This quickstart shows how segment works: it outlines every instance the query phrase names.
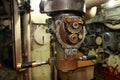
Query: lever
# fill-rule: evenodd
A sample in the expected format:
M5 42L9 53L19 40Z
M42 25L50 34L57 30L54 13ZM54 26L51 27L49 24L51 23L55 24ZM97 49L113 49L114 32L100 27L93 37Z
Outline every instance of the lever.
M87 56L82 56L77 59L81 60L93 60L97 59L98 56L96 55L91 55Z
M18 63L17 65L17 69L21 69L26 68L35 67L43 65L48 64L48 61L34 61L32 62L28 62Z

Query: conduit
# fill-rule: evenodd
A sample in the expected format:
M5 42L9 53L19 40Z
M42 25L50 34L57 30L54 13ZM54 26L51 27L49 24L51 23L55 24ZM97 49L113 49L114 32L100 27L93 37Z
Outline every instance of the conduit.
M104 23L108 28L116 30L120 29L120 24L114 25L108 23Z
M87 11L86 9L85 21L86 20L93 18L96 14L97 10L98 9L94 7L102 4L108 1L109 0L85 0L86 6Z

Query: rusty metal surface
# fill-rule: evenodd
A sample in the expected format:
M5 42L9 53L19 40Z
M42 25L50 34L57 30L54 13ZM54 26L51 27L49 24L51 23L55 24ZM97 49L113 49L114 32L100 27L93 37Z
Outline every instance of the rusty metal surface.
M74 44L76 44L78 41L78 35L76 34L70 34L68 37L69 41Z
M73 70L77 68L77 60L76 55L66 55L66 58L64 59L57 59L56 62L57 69L62 71L65 72L71 70Z
M50 25L50 26L53 31L55 39L57 39L57 41L55 43L55 50L57 53L55 55L55 62L57 69L65 72L71 70L73 70L77 68L77 60L76 56L78 51L77 48L79 48L85 37L86 32L84 24L84 21L83 21L81 16L77 16L73 14L62 14L60 15L55 17L55 20L51 19L53 21L49 21L51 22Z
M84 24L83 17L82 17L85 11L85 4L84 0L42 0L40 4L40 9L41 13L49 13L50 16L53 17L51 20L49 18L50 23L49 21L48 24L50 28L49 32L51 32L54 36L57 41L54 43L56 43L55 50L57 53L55 55L55 63L57 67L57 69L65 72L71 70L73 70L77 68L77 60L76 55L78 50L77 49L79 48L85 37L86 32Z
M70 33L79 33L81 31L82 32L83 27L82 29L84 23L82 19L83 18L81 18L77 16L69 16L67 17L66 17L64 21L65 25L65 26Z
M57 53L55 56L55 62L57 69L62 71L66 72L70 70L73 70L77 68L77 59L76 55L75 55L71 53L71 55L67 55L63 48L61 46L58 42L56 42L55 51L56 49Z
M86 31L84 26L83 25L84 23L81 17L72 15L60 15L55 22L56 30L56 34L55 32L57 39L64 49L65 48L76 48L80 47L80 46L83 41L85 37Z

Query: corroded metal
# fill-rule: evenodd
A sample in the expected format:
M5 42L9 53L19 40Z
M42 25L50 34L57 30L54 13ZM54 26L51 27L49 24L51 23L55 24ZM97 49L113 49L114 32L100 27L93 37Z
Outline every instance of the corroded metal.
M86 32L83 19L83 15L85 12L85 4L84 0L42 0L40 4L40 9L41 13L47 13L53 18L48 20L49 30L48 32L51 32L55 38L56 40L56 44L55 49L57 53L56 55L55 53L55 61L57 69L65 72L66 71L73 70L77 68L77 60L76 56L78 51L77 49L81 46L81 44L83 41L85 37Z
M71 70L73 70L77 68L77 64L78 60L77 61L76 55L68 55L67 54L66 59L56 60L56 65L58 69L65 72Z
M70 16L66 17L64 21L65 25L65 26L70 33L78 33L82 30L83 24L84 23L82 19L83 18L81 18L77 16Z
M81 44L83 41L85 37L86 31L84 24L84 22L81 16L78 16L74 14L60 14L62 15L55 16L54 19L48 19L51 21L48 21L49 25L50 32L49 30L50 33L52 29L52 33L57 41L54 43L56 44L55 49L57 53L56 54L55 58L55 62L57 69L65 72L71 70L73 70L77 68L77 60L76 56L78 52L78 50L77 50L81 45Z
M84 26L83 25L84 22L83 21L81 17L80 16L68 15L60 15L55 22L56 30L55 28L56 32L55 30L56 34L55 32L57 39L64 49L65 48L76 48L80 47L80 46L83 41L85 37L86 31Z
M68 37L68 38L71 44L72 43L74 44L78 42L78 35L76 34L70 34Z
M61 46L57 41L56 43L56 47L55 47L57 52L55 60L56 65L57 69L62 71L65 72L70 71L68 70L73 70L77 68L77 59L76 54L72 54L72 50L70 53L71 54L65 54L67 53ZM68 49L68 51L69 51L69 50Z

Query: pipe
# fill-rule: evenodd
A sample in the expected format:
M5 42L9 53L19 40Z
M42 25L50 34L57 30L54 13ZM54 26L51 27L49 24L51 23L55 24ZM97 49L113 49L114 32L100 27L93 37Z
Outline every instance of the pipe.
M98 8L94 7L104 3L108 1L109 0L85 0L86 6L86 10L87 8L85 16L85 20L88 20L92 18L96 15L97 9Z
M108 28L116 30L120 29L120 24L114 25L108 23L104 23Z
M91 16L93 15L90 13L92 7L97 6L106 2L110 0L85 0L87 12L85 16L86 21L87 20L95 16L96 15ZM115 30L120 29L120 24L114 25L108 23L104 23L108 28L113 29ZM96 9L96 11L97 11L97 10Z
M109 0L85 0L86 5L86 9L89 9L95 6L97 6L104 3L108 1Z

